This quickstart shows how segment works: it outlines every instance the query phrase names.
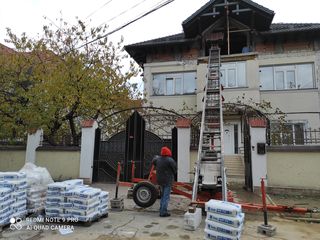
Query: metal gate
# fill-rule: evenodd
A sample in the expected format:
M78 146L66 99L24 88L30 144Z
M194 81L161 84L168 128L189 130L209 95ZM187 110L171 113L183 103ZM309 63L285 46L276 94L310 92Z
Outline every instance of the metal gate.
M244 124L244 132L243 130L244 138L244 153L245 173L245 188L249 191L253 191L252 172L252 165L251 146L251 142L250 127L248 121L248 119L245 119Z
M93 177L93 181L98 182L108 182L112 183L116 181L117 166L118 162L121 162L123 167L126 163L130 168L131 162L125 162L126 150L125 144L126 142L126 131L121 131L110 138L106 141L100 141L99 157L94 160ZM149 131L144 131L144 158L143 173L143 177L147 177L150 170L153 157L160 154L161 147L166 146L171 147L171 139L162 139L155 134ZM130 181L131 176L126 176L122 173L121 180L124 181ZM131 171L131 168L128 170Z

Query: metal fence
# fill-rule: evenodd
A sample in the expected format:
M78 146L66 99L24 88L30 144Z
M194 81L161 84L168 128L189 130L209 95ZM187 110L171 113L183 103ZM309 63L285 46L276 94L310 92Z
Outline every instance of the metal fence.
M69 134L62 135L56 136L53 138L46 135L43 135L42 147L43 146L79 146L81 141L81 133L74 138Z
M270 139L271 141L271 145L320 145L320 129L304 129L306 130L296 131L271 131Z
M27 141L27 138L13 138L11 139L7 138L5 139L0 139L0 146L4 146L13 145L22 146L26 145Z

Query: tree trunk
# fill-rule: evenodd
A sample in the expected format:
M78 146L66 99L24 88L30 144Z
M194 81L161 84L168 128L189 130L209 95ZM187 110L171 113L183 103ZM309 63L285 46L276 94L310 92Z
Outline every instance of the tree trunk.
M68 119L71 132L72 138L72 145L77 146L79 145L79 141L78 136L76 132L74 120L72 117L69 117Z

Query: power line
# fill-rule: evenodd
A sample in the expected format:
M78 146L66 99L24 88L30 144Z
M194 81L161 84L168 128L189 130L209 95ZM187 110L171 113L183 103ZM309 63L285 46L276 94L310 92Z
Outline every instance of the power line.
M158 6L157 6L150 10L138 17L130 21L115 29L107 33L80 46L75 49L78 49L97 41L110 35L124 28L133 23L150 14L158 10L174 1L175 0L167 0L167 1L163 3Z
M101 6L97 9L90 13L85 19L87 19L93 15L107 5L114 0L110 0L108 1Z
M127 9L115 16L109 19L105 22L99 25L100 26L104 24L108 23L121 16L131 10L142 4L142 3L146 1L147 0L143 0L138 3Z

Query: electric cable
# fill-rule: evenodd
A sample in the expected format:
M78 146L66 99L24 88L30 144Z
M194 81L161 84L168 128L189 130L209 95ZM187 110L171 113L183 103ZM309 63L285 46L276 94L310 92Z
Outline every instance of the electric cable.
M113 30L107 33L92 40L84 44L83 44L76 48L77 49L78 49L93 43L114 33L124 28L133 23L150 14L158 10L174 1L175 0L167 0L167 1L152 9L146 12L140 16L128 22Z
M143 0L138 3L127 9L123 11L117 15L113 17L112 17L105 22L101 23L99 26L99 27L104 24L108 23L121 16L131 10L137 7L143 3L144 2L148 0Z
M113 1L114 0L110 0L105 3L100 7L89 14L85 19L87 19L93 15L107 5Z

